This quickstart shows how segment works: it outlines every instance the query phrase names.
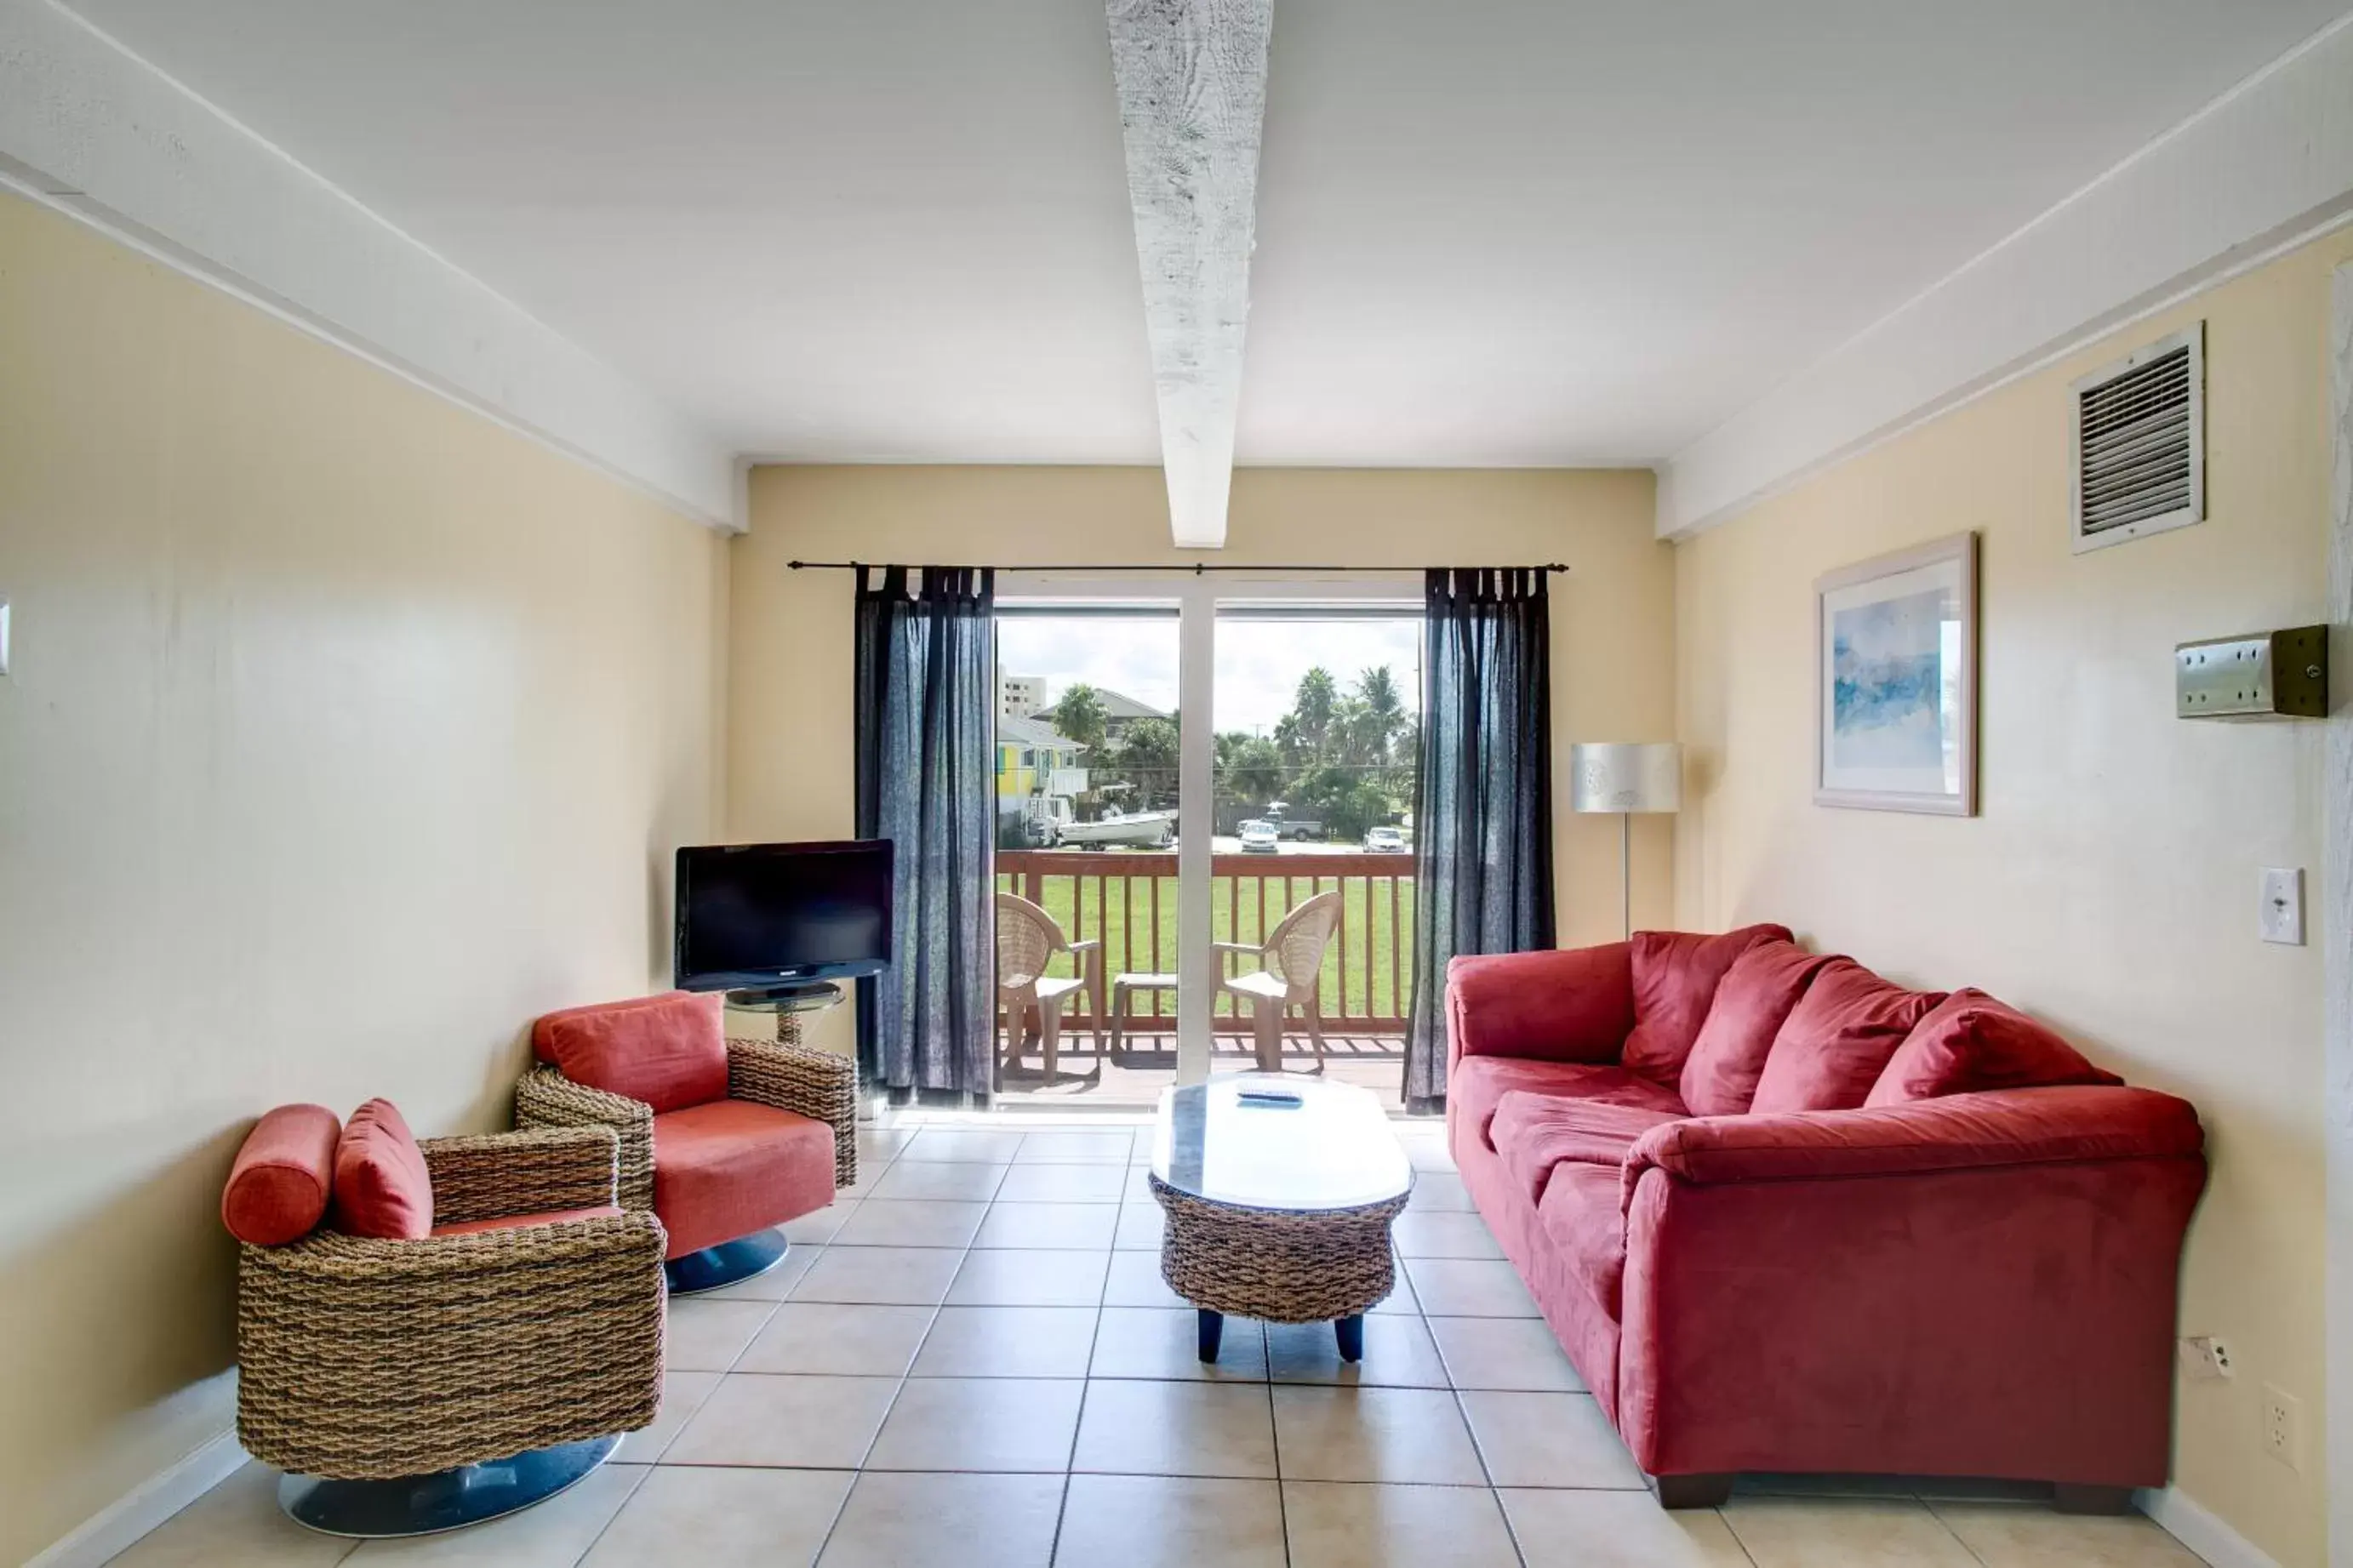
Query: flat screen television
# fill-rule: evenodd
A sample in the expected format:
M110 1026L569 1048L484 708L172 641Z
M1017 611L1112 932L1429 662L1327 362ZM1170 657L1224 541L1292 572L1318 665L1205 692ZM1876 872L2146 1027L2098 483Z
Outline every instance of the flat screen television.
M674 984L684 990L760 989L879 973L891 963L894 845L887 840L681 847L677 852Z

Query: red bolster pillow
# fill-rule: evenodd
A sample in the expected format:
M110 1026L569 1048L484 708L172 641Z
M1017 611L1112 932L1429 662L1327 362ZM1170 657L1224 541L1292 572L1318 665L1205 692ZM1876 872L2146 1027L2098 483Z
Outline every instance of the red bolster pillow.
M221 1217L226 1227L238 1241L263 1247L282 1246L308 1235L327 1213L341 1126L332 1111L315 1104L292 1104L273 1109L260 1119L239 1149L221 1198Z
M344 1130L335 1155L332 1204L335 1229L353 1237L388 1239L421 1239L433 1232L430 1174L417 1142L400 1113L389 1101L376 1098L356 1110Z

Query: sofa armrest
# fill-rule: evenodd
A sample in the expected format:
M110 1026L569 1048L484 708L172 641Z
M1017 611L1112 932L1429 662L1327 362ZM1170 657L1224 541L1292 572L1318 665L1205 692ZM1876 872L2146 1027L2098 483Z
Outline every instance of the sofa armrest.
M2156 1091L2121 1087L2083 1086L1969 1093L1873 1109L1687 1119L1664 1124L1642 1135L1624 1158L1623 1194L1629 1204L1644 1171L1654 1167L1687 1183L1702 1185L1897 1174L1973 1168L2119 1159L2198 1156L2202 1152L2202 1128L2189 1103Z
M772 1106L830 1123L835 1135L836 1191L856 1184L857 1177L856 1110L857 1066L850 1058L799 1044L740 1037L729 1037L730 1097Z
M558 1127L607 1127L616 1135L618 1202L626 1211L651 1212L653 1205L652 1108L648 1103L572 1081L552 1066L540 1066L528 1070L517 1083L513 1117L519 1128Z
M1474 1055L1527 1058L1566 1062L1615 1063L1634 1024L1630 944L1620 942L1596 947L1453 958L1449 964L1447 992L1450 1061Z
M1630 1452L1652 1475L1759 1469L1994 1475L2097 1487L2160 1485L2168 1475L2180 1247L2207 1173L2195 1114L2183 1102L2143 1089L2091 1087L1993 1091L1876 1110L1695 1120L1645 1134L1629 1156L1618 1411Z
M419 1144L431 1180L436 1223L456 1223L617 1205L617 1136L608 1126L542 1127L506 1133L423 1140Z

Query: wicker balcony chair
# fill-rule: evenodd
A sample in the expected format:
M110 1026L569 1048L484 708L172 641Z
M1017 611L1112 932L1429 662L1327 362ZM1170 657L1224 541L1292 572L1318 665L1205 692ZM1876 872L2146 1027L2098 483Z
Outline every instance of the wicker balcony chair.
M1292 1006L1303 1007L1316 1055L1314 1072L1324 1071L1326 1048L1320 1011L1320 978L1324 956L1342 912L1341 893L1330 890L1306 899L1287 913L1262 944L1213 942L1215 952L1259 961L1259 970L1221 979L1219 990L1251 1006L1257 1062L1261 1071L1280 1072L1284 1022Z
M662 1383L664 1235L655 1219L617 1209L617 1141L608 1129L566 1128L416 1142L430 1178L433 1235L385 1240L314 1228L332 1178L337 1127L331 1112L306 1105L271 1112L249 1140L223 1206L240 1239L237 1315L239 1441L250 1455L281 1469L280 1505L300 1522L338 1535L394 1536L447 1530L527 1507L579 1479L657 1415ZM257 1243L231 1212L258 1151L265 1178L316 1189L316 1206ZM283 1135L290 1123L307 1136L309 1150L288 1163Z
M543 1016L533 1026L533 1047L541 1062L517 1084L514 1116L518 1126L601 1126L618 1136L620 1203L628 1209L656 1214L669 1236L669 1281L672 1295L694 1294L739 1281L777 1265L789 1250L781 1225L831 1204L838 1190L857 1181L856 1067L851 1060L799 1044L797 1020L781 1015L774 1041L725 1037L723 1000L717 994L675 994L575 1008Z
M1096 938L1072 942L1049 911L1032 900L1000 891L995 897L995 938L997 994L1004 1016L1004 1048L996 1064L999 1089L1005 1066L1018 1064L1024 1053L1027 1016L1033 1007L1039 1014L1042 1068L1049 1083L1058 1076L1063 1008L1072 996L1083 994L1091 1010L1097 1076L1102 1072L1104 1007L1102 942ZM1056 977L1044 973L1057 953L1071 953L1081 973L1075 977Z

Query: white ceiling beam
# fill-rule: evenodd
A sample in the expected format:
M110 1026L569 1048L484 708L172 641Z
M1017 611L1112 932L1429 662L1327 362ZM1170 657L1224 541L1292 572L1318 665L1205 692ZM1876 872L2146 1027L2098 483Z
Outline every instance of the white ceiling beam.
M2353 216L2353 17L2346 17L2287 53L2029 224L1674 455L1660 472L1657 532L1684 538L1725 521L1782 490Z
M1157 402L1173 539L1179 548L1215 548L1224 545L1240 387L1258 167L1266 94L1271 0L1105 0Z
M590 466L710 526L740 530L733 453L700 425L421 244L73 14L45 0L0 0L0 186L33 198L448 399Z

